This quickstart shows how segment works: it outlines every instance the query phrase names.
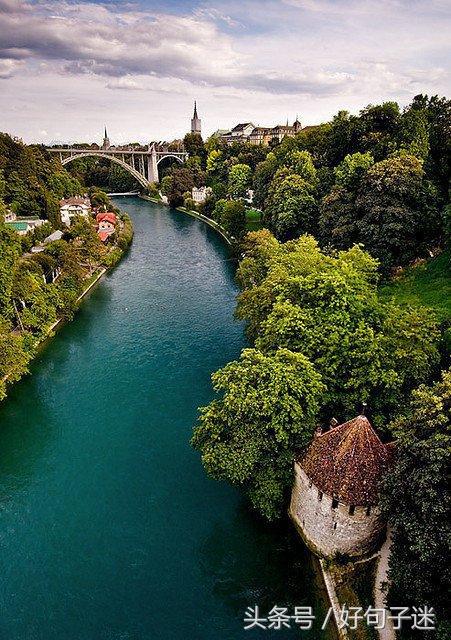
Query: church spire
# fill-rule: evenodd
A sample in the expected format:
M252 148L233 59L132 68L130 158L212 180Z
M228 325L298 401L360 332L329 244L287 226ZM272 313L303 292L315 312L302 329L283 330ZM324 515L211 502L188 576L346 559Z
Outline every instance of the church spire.
M201 121L198 116L197 109L197 103L198 102L194 101L194 110L193 117L191 120L191 133L196 133L201 134Z
M104 137L102 147L103 150L107 150L110 146L110 142L107 133L106 125L105 124L104 131Z

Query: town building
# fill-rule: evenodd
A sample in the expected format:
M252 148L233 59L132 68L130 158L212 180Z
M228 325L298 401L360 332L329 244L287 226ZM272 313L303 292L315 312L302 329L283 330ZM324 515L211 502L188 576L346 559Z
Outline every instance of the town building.
M97 232L101 241L104 242L115 232L117 221L116 215L111 212L104 212L102 213L98 213L96 217L97 225Z
M293 137L301 131L302 127L301 123L297 117L292 125L289 125L287 120L286 125L277 125L274 127L262 127L253 125L253 123L242 123L237 125L232 129L225 133L221 133L219 136L222 141L228 144L232 144L235 142L248 142L252 144L268 146L272 141L277 143L282 141L284 137Z
M91 210L91 206L89 198L86 196L75 196L60 201L60 210L61 222L67 226L70 226L73 218L77 216L89 217Z
M193 117L191 120L191 133L196 133L201 134L201 121L198 117L197 110L197 105L195 100L194 105L194 110Z
M207 198L211 195L212 191L211 187L202 186L200 187L192 187L192 198L195 203L199 204L204 203Z
M245 123L241 123L232 128L231 130L224 134L220 136L220 140L230 145L236 142L247 142L251 133L255 128L254 124L250 122Z
M297 456L294 464L295 478L290 507L290 514L304 540L311 550L320 556L333 557L338 553L352 557L365 556L373 552L380 542L385 530L385 522L378 505L379 485L393 458L393 444L383 444L366 417L361 415L339 426L334 420L330 429L324 432L317 430L311 444Z

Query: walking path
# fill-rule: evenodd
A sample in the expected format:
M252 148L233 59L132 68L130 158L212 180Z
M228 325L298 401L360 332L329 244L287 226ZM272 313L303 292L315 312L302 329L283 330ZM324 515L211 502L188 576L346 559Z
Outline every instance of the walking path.
M390 553L391 541L391 532L388 527L386 539L380 551L380 558L377 567L375 583L375 609L386 609L386 594L388 582L388 561ZM380 640L396 640L396 635L393 626L392 620L386 617L384 628L379 629L379 636Z

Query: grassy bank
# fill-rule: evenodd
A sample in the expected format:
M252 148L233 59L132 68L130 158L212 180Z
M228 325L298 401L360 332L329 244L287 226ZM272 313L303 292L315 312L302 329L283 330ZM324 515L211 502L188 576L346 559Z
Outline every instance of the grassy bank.
M380 289L381 297L388 299L394 299L397 303L415 306L422 305L431 308L440 322L451 322L451 253L448 249L432 260L405 270L402 275Z

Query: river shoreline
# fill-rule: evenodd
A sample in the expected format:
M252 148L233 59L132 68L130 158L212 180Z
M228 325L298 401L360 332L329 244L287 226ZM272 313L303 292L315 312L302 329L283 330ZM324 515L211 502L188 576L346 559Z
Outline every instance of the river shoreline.
M100 267L86 279L88 284L76 299L75 303L74 316L77 311L83 299L98 283L105 274L113 270L122 260L129 249L133 239L133 235L125 249L120 249L116 243L111 251L119 250L120 254L119 259L114 261L110 266L104 266ZM34 351L27 364L27 367L38 355L45 346L54 336L56 331L69 322L74 318L66 318L60 317L46 329L44 335L36 339L34 345ZM11 373L7 374L1 378L0 382L5 384L5 395L0 399L0 403L7 398L7 391L9 387L23 379L23 377L29 374L28 370L24 372L19 377L9 383Z
M197 219L202 221L215 230L219 233L229 246L233 246L233 242L223 227L211 219L198 212L193 210L189 210L184 207L177 207L173 210L179 211ZM164 206L170 207L170 205L149 196L143 195L139 195L139 197L152 203Z

